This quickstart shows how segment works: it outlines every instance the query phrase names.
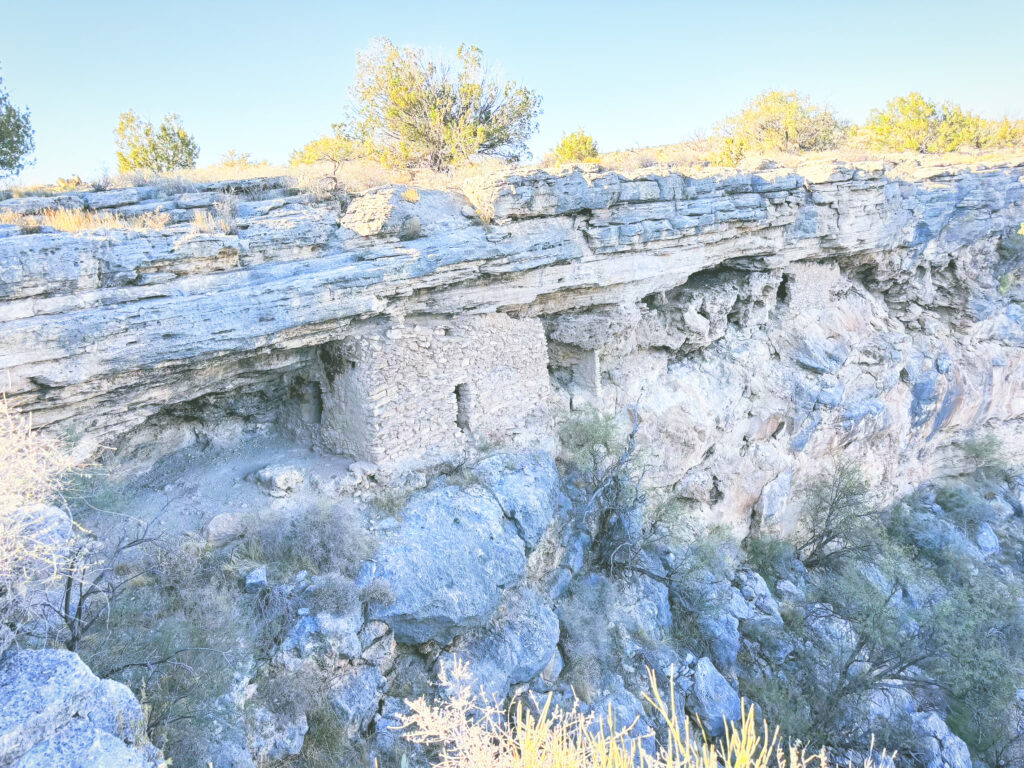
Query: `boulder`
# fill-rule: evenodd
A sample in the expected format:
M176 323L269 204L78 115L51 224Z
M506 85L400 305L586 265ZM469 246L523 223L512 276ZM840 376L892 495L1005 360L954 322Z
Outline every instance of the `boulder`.
M367 563L358 579L360 588L378 579L387 584L393 599L385 604L375 603L370 606L370 617L388 623L400 643L417 644L433 640L447 644L458 633L484 625L495 609L505 588L519 580L524 572L526 561L523 542L505 519L500 506L486 490L479 488L440 487L415 494L402 512L399 524L382 532L380 546L372 563Z
M975 542L982 555L986 558L999 552L1000 548L999 540L991 526L986 522L981 523L975 536Z
M377 667L363 665L349 668L338 674L329 692L329 697L332 707L349 734L350 738L354 737L365 728L378 712L386 681Z
M258 593L267 587L268 582L267 575L267 567L262 565L252 570L246 577L245 582L245 591L250 594Z
M302 487L305 481L305 477L302 471L298 468L285 465L271 465L259 470L255 475L255 482L272 496L281 497Z
M316 656L341 656L351 658L358 658L363 650L359 637L359 632L363 623L361 608L357 606L344 614L333 614L325 612L301 617L286 635L275 657L275 661L292 670L302 666L302 660Z
M739 695L719 672L707 657L698 660L694 670L693 683L692 688L687 696L687 708L698 717L706 732L713 738L721 737L725 733L726 723L739 721L742 715L741 701Z
M488 457L473 467L473 474L494 496L506 516L514 522L518 533L529 549L535 547L550 523L555 510L567 508L569 501L560 490L560 479L553 458L547 453L535 452L526 454L498 454Z
M481 692L487 701L500 701L505 698L511 685L530 681L547 668L558 654L559 626L558 618L533 588L507 592L491 620L483 627L456 641L451 650L440 658L439 664L450 670L456 659L467 664L474 692Z
M913 725L919 736L920 764L925 768L972 768L972 761L968 747L961 739L951 732L944 720L934 712L918 713L913 720Z
M75 653L62 650L9 650L0 657L0 766L16 765L22 768L64 765L103 768L130 768L154 765L160 753L152 749L145 740L145 718L141 707L129 689L121 683L96 677Z
M250 752L258 765L273 763L298 755L302 748L305 736L309 729L305 713L300 712L292 716L285 716L272 712L264 707L256 706L249 709L247 728Z

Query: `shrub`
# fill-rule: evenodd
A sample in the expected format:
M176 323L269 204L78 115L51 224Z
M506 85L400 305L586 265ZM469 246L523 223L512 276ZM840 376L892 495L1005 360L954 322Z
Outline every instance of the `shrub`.
M667 697L661 695L652 672L650 676L651 692L646 701L667 735L652 755L644 751L640 742L650 734L639 732L634 724L616 724L610 709L607 716L583 713L577 706L566 710L552 703L552 696L529 704L521 700L509 712L480 702L470 687L470 676L465 666L456 662L451 674L442 669L441 682L455 694L433 705L422 698L408 703L412 712L400 716L408 740L437 749L441 755L433 764L439 768L540 768L557 765L561 768L589 768L593 766L663 768L807 768L826 765L824 754L809 754L798 746L783 744L767 724L758 725L753 707L744 705L740 722L727 724L723 740L714 743L691 730L691 724L677 708L675 691L671 681ZM864 768L871 768L876 764L869 757L863 761ZM880 763L887 764L884 753Z
M879 535L878 517L872 506L869 485L858 467L844 460L838 460L830 471L812 481L806 489L799 527L793 539L796 554L806 567L811 568L834 565L850 556L867 554L871 550Z
M927 100L918 92L913 92L908 95L891 99L883 109L873 110L864 128L865 135L871 148L886 150L923 152L931 142L938 117L938 108L935 103Z
M832 110L813 104L805 97L795 92L767 91L758 95L738 113L726 119L717 129L717 137L720 147L717 157L718 161L728 165L735 165L748 153L815 151L834 149L844 143L849 125L840 120Z
M774 589L779 580L793 578L795 568L796 550L792 543L781 538L768 535L749 536L744 542L744 548L749 562L753 569L763 577L770 588Z
M988 522L993 518L994 514L988 502L978 493L964 484L939 486L935 492L935 501L942 510L946 519L967 533L973 535L981 524Z
M294 166L324 163L332 167L331 175L336 176L339 168L345 162L366 155L359 141L346 134L345 125L335 123L332 127L332 134L325 134L319 138L309 142L299 149L292 152L289 159L290 164Z
M1007 465L1002 443L998 436L992 433L969 437L963 444L964 456L970 461L974 469L984 472L985 470L1006 471Z
M353 576L359 565L371 554L372 542L363 521L355 509L339 505L318 505L286 517L277 515L257 515L250 518L243 544L244 555L251 564L263 564L274 567L283 575L305 570L317 573L336 571L346 576Z
M34 149L34 132L31 126L29 109L20 110L10 102L9 96L3 85L3 81L0 77L0 177L18 174L25 166L27 157Z
M63 474L73 466L60 443L39 436L32 428L31 418L18 415L11 410L4 394L0 392L0 653L12 642L22 621L34 618L36 613L29 591L57 580L63 571L66 554L64 535L67 531L67 520L60 516L42 515L36 505L49 502L60 489Z
M1015 146L1024 142L1024 124L1020 121L1014 123L1005 118L996 121L983 118L952 103L939 104L929 100L916 91L906 95L891 99L884 108L873 110L862 131L863 138L871 148L886 151L902 151L938 153L955 151L964 148L994 148Z
M412 48L398 48L386 39L378 39L370 49L358 54L356 80L352 91L356 112L350 134L366 142L373 156L388 165L425 166L436 171L445 170L475 154L493 154L513 159L526 153L526 142L535 129L540 106L540 96L516 83L493 80L485 73L481 49L464 45L458 49L458 72L453 72L446 64L428 59L424 51Z
M115 133L117 150L116 154L119 172L126 173L137 170L147 170L157 172L165 172L196 167L199 148L194 137L186 132L182 126L178 114L167 114L158 127L142 119L133 110L121 114Z
M588 161L596 158L598 154L598 148L594 139L581 128L574 132L564 135L553 151L554 160L559 163L572 163Z

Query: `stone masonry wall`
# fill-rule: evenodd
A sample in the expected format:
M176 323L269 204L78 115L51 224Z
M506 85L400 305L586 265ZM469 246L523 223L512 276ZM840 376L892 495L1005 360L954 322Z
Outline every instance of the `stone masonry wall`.
M470 443L535 444L550 435L548 404L550 397L546 344L542 324L534 319L514 319L502 314L469 316L454 322L427 326L396 326L382 334L355 336L325 345L320 354L324 372L321 442L328 450L388 467L435 463L461 456Z

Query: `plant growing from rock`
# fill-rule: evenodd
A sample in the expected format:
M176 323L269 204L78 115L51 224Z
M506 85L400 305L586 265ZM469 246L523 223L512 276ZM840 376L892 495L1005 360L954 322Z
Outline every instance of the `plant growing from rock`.
M841 560L868 553L878 539L879 529L877 512L872 504L870 486L857 466L843 459L838 459L829 471L816 479L806 488L799 528L793 539L796 554L806 567L813 568L837 565Z
M33 430L31 418L15 413L10 407L5 395L0 392L0 654L15 639L23 624L39 617L40 599L33 593L51 586L58 581L66 566L67 553L66 546L71 531L70 520L57 510L46 506L60 491L64 474L72 468L73 463L60 443L40 436Z
M433 704L422 698L409 702L411 713L400 716L407 740L436 749L438 756L432 763L438 768L592 768L761 768L827 768L828 762L825 751L815 752L781 741L779 732L758 721L753 706L744 706L740 722L726 724L724 736L718 741L709 741L677 708L674 686L663 696L650 672L651 693L645 697L664 734L654 752L646 752L640 744L651 735L639 732L634 724L615 723L611 712L584 714L579 707L564 709L554 704L550 695L542 700L520 701L508 712L482 701L471 689L471 676L466 666L457 661L451 670L441 670L441 684L453 693L446 699ZM861 760L862 768L875 768L872 756ZM880 765L886 764L887 756L882 752Z

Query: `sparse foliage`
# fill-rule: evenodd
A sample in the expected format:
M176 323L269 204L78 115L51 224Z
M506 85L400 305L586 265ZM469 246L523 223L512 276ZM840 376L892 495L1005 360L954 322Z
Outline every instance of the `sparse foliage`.
M8 94L0 77L0 177L17 174L25 167L28 157L34 149L34 131L31 125L29 108L21 110L11 102Z
M177 114L167 114L158 126L154 127L152 123L141 118L133 110L121 113L115 133L119 173L127 173L137 170L146 170L161 173L196 167L200 147L194 137L185 131Z
M441 684L454 692L448 699L433 705L423 698L409 702L411 713L400 716L407 740L433 748L439 753L433 764L436 768L546 768L552 766L566 768L774 768L826 768L829 764L823 751L811 753L797 745L787 745L779 739L779 731L757 721L754 707L744 705L740 722L727 724L724 737L718 742L710 741L694 730L685 715L677 709L675 687L670 680L667 696L661 694L653 673L649 673L651 693L645 697L666 736L653 752L645 752L641 741L651 735L640 731L635 724L616 723L611 712L584 714L578 706L566 710L554 704L550 695L543 700L519 701L509 713L482 701L471 689L469 670L457 660L452 670L441 669ZM869 757L862 762L863 768L873 768L875 762Z
M877 515L871 503L870 486L857 466L840 459L829 472L813 481L807 489L799 528L793 542L798 558L809 568L834 565L844 558L869 551L876 537L877 527Z
M498 155L513 159L525 154L527 140L535 129L541 99L532 91L515 83L493 79L486 73L480 48L463 45L458 50L456 72L445 63L429 59L423 50L412 48L398 48L386 39L378 39L369 50L358 54L356 80L352 93L355 103L355 117L350 126L352 136L364 141L374 157L387 165L424 166L436 171L445 170L475 154Z
M0 392L0 653L6 648L18 633L21 623L37 616L39 607L32 591L55 583L63 570L66 557L65 543L71 531L69 520L60 513L46 511L43 506L60 490L62 475L72 467L72 461L58 442L40 436L33 430L31 418L13 412L4 394Z

